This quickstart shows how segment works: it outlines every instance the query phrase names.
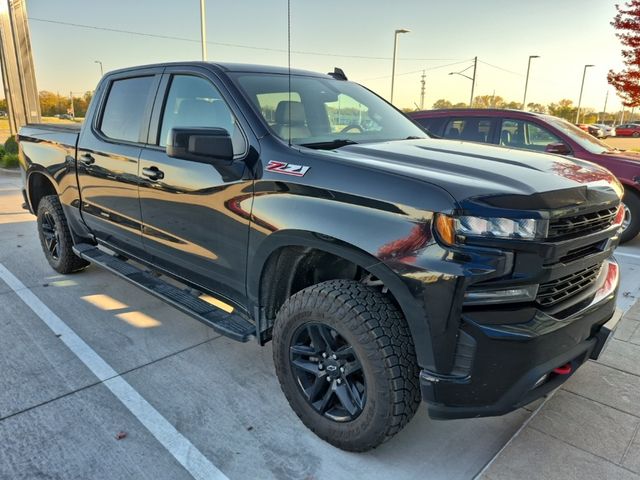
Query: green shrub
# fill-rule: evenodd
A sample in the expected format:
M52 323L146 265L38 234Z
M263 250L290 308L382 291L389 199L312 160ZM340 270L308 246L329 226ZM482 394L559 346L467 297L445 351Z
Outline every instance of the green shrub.
M16 141L14 136L10 136L6 141L4 145L4 150L9 154L17 154L18 152L18 145Z
M0 145L0 158L1 158L5 155L5 151L4 146Z
M1 157L0 161L1 165L6 168L14 168L18 167L18 154L14 153L6 153Z

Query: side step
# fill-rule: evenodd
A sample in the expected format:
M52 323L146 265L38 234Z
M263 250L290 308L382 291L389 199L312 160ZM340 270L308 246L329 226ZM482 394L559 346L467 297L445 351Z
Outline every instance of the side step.
M121 277L212 328L219 333L238 341L246 342L256 335L256 327L243 317L236 313L228 313L197 297L168 283L163 281L127 262L105 252L93 245L85 244L78 244L73 247L74 252L79 256L90 262L102 267Z

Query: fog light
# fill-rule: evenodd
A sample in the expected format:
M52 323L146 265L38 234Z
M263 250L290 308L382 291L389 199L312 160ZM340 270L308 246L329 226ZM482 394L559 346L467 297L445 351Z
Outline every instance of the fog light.
M467 305L505 303L509 303L533 301L537 297L538 285L530 285L522 287L485 290L469 290L465 293L464 304Z

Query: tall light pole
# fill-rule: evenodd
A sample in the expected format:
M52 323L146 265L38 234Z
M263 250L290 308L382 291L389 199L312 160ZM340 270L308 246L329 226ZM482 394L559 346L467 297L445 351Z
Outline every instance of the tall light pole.
M528 86L529 76L530 72L531 60L536 58L540 58L540 56L536 55L530 55L528 60L528 64L526 76L524 92L522 106L522 110L526 110L526 99Z
M477 55L474 59L474 64L466 68L459 72L450 72L449 75L459 75L468 79L472 81L470 99L469 106L471 109L473 101L476 79L477 64L478 58ZM463 73L467 70L473 67L473 74L471 77Z
M607 105L608 101L609 91L607 91L605 96L605 100L604 105L602 118L600 123L602 123L604 124L606 116Z
M202 61L207 61L206 35L206 30L205 7L205 0L200 0L200 5L201 27L201 32L202 54Z
M586 73L587 68L594 67L594 65L588 64L584 66L582 81L579 98L577 110L575 123L578 124L580 119L580 114L581 102L582 98L585 79Z
M402 28L400 29L396 29L394 35L394 46L393 57L392 68L391 85L390 104L391 102L393 105L394 87L395 73L398 44L398 35L411 32L407 29Z
M99 64L100 68L100 71L101 77L104 75L103 70L103 65L102 61L98 60L95 60L94 63Z

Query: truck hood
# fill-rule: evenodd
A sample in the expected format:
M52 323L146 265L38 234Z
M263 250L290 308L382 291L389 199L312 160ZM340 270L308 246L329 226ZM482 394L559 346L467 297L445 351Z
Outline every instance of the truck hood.
M545 209L580 205L590 200L606 203L622 196L621 185L609 171L592 163L560 156L471 143L439 139L421 139L363 144L345 146L334 152L346 161L363 163L368 167L423 180L445 189L455 198L462 207L471 203L479 203L502 208Z

